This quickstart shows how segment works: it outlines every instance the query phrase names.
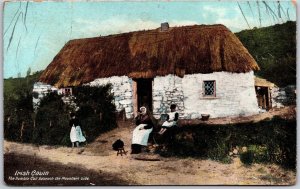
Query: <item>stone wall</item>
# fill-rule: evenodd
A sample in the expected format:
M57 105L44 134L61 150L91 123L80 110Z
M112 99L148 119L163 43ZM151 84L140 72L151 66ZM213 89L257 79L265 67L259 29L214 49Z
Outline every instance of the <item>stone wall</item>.
M161 77L155 77L153 81L153 114L156 119L159 119L162 114L170 112L169 106L173 103L177 105L177 110L181 119L194 119L201 118L201 114L210 114L210 117L243 116L255 114L259 112L254 86L254 77L253 72L245 73L216 72L209 74L192 74L186 75L182 78L173 75L169 75ZM98 86L110 83L113 85L112 91L114 94L114 102L118 111L121 111L124 107L127 118L133 118L133 100L132 79L126 76L114 77L97 79L89 83L90 86ZM203 97L203 80L216 80L216 97L207 98Z
M109 83L113 84L112 85L112 91L111 91L114 95L114 103L116 106L116 111L120 111L125 108L126 118L132 118L133 116L133 110L132 91L132 79L126 76L112 76L114 77L104 78L100 78L93 81L85 85L94 86L98 86L105 85Z
M193 74L185 75L182 79L176 76L170 75L163 77L157 77L154 79L153 92L153 113L155 118L159 118L162 113L169 113L169 107L172 103L177 104L180 118L193 119L201 118L201 114L210 114L210 117L243 116L255 114L259 112L254 86L254 77L253 72L245 73L216 72L209 74ZM203 96L203 80L216 80L216 97L212 97L208 98Z
M177 76L173 75L166 75L168 76L154 78L153 89L153 116L157 119L159 119L161 114L167 113L170 112L170 108L169 108L171 104L176 104L177 106L177 112L179 113L179 117L182 118L184 117L184 98L182 86L183 86L182 81L182 79Z
M283 88L281 88L275 87L271 89L272 103L272 107L275 108L280 108L284 106L292 105L296 105L296 86L294 85L290 85Z
M283 103L286 99L286 95L285 91L277 87L273 87L275 88L270 89L272 100L271 98L272 102L272 108L280 108L284 106Z

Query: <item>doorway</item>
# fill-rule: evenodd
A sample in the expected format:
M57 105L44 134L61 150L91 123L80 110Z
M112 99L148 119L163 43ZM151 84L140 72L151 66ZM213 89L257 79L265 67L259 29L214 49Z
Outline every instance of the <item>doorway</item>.
M269 88L268 87L264 87L259 86L255 87L257 96L258 104L260 108L267 110L267 111L271 109L272 105L271 103L270 96Z
M135 112L139 110L140 107L144 106L146 107L148 111L152 112L152 88L153 78L149 78L151 79L134 79L133 90L134 104L134 108Z

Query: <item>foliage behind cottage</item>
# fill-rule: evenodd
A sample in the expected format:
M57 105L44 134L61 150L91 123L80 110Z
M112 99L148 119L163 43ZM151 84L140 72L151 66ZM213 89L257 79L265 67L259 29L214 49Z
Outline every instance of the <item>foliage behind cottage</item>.
M255 73L256 75L265 78L280 87L285 87L288 85L296 85L296 40L296 22L293 21L289 21L283 24L277 24L272 26L240 31L242 32L235 33L257 62L261 69Z

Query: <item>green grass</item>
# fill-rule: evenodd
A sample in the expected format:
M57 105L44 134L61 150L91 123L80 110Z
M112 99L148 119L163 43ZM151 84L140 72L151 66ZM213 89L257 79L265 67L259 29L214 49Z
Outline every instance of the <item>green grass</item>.
M260 167L261 168L257 169L257 172L261 173L262 174L263 174L267 173L264 168Z
M172 154L176 156L187 156L207 158L225 163L230 163L229 153L235 146L242 147L247 147L248 151L240 154L241 159L244 164L261 163L275 163L283 166L284 167L294 169L296 165L296 119L287 120L279 117L273 117L275 118L253 123L241 123L229 125L205 125L192 126L186 125L179 128L175 133L175 137L169 141L169 151L165 154ZM188 140L186 136L189 136Z

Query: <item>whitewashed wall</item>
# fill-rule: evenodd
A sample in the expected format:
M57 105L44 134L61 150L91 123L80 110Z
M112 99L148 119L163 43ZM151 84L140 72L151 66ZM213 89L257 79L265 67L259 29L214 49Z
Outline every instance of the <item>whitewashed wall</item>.
M242 73L215 72L210 74L200 74L186 75L183 79L183 90L185 98L184 102L185 106L185 118L196 118L200 116L199 114L209 114L213 117L239 116L243 116L255 114L259 112L255 90L254 85L254 77L253 72ZM208 99L203 96L203 80L216 80L216 98Z
M178 104L178 111L181 118L190 119L200 118L202 114L210 114L211 117L242 116L256 114L259 112L254 85L254 77L253 72L245 73L216 72L209 74L197 74L185 75L183 79L176 76L170 75L163 77L157 77L154 79L153 94L154 117L159 118L160 114L169 112L168 106L173 103ZM203 97L203 80L216 80L216 98L207 98Z
M34 83L33 87L33 91L31 92L36 93L37 93L37 97L36 95L33 95L33 106L34 110L36 110L40 104L40 101L50 92L54 92L59 90L57 88L45 83L39 82L35 82L37 83ZM38 98L35 98L36 97Z
M133 109L132 90L132 79L126 76L112 76L114 77L104 78L100 78L93 81L85 85L94 86L101 86L110 83L112 84L112 91L111 91L114 95L114 102L116 106L116 111L121 111L124 107L126 114L126 118L132 118L133 116Z
M161 77L155 77L153 81L153 114L155 118L160 118L161 113L167 113L171 110L169 108L172 103L177 105L180 118L191 119L196 119L201 117L201 114L209 114L212 118L216 117L237 116L245 116L259 113L259 112L254 85L254 77L253 72L241 73L216 72L209 74L194 74L186 75L182 78L173 75L169 75ZM128 118L133 118L133 112L132 79L126 76L119 77L101 78L89 83L90 86L99 86L111 83L113 87L112 91L114 94L114 102L118 112L125 108L126 116ZM203 80L216 80L216 98L207 98L203 97Z

